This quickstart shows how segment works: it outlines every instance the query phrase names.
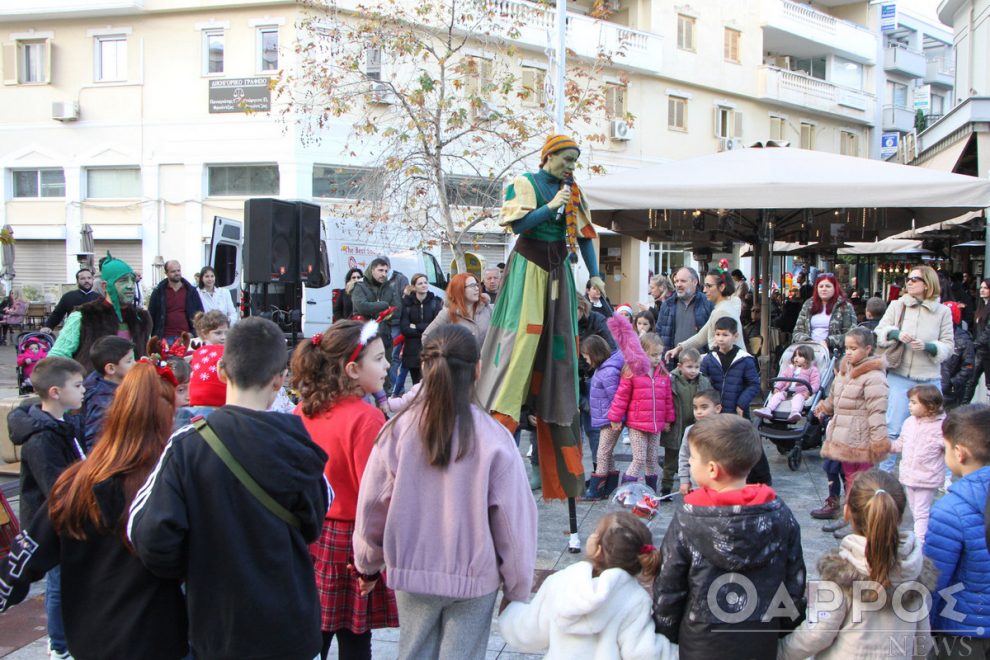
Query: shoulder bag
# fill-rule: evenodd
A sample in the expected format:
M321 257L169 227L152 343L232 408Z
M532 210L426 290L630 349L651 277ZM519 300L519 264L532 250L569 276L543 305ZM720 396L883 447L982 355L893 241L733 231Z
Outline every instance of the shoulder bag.
M292 527L297 530L301 530L301 522L297 517L280 504L265 491L233 456L216 433L212 429L204 418L193 425L208 445L238 480L266 509Z
M906 349L906 344L899 340L894 340L890 346L879 348L877 353L885 357L888 369L895 369L899 367L903 359ZM902 303L902 309L897 325L897 330L901 330L902 325L906 311L906 304Z

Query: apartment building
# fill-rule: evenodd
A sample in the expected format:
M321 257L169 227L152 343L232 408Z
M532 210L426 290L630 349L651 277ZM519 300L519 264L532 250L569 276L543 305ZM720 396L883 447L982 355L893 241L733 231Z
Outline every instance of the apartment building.
M3 78L0 122L0 223L12 226L17 240L18 284L45 288L68 280L75 269L82 226L91 226L98 254L109 248L155 279L163 259L180 258L187 273L203 264L215 216L241 219L244 199L255 195L315 200L329 209L347 194L368 161L343 149L354 118L332 119L318 144L303 143L292 124L283 124L273 111L269 80L281 69L293 66L299 22L307 9L290 0L96 0L67 13L56 0L9 0L0 8ZM669 3L658 0L611 0L612 15L603 22L590 18L591 1L569 2L568 44L577 58L592 59L601 45L622 49L600 81L609 86L609 101L596 129L609 137L604 143L587 143L582 160L613 172L655 162L696 156L770 139L789 141L792 146L868 157L883 115L877 93L883 49L866 0L816 2L814 7L789 0L697 0ZM616 300L644 300L647 272L665 271L691 261L683 246L651 245L604 233L600 252ZM519 0L492 0L505 15L521 17L525 26L513 37L517 66L533 80L544 74L553 9ZM491 262L505 256L508 239L493 226L483 226L477 240ZM622 119L627 111L637 118L631 125Z

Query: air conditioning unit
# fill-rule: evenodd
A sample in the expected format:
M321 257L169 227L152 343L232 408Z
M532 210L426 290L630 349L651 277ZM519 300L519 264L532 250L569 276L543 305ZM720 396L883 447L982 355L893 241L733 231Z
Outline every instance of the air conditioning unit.
M606 9L611 12L616 12L620 10L621 6L621 0L606 0L605 5Z
M719 138L719 146L718 151L729 151L743 148L743 141L738 138Z
M394 104L395 100L393 93L388 84L377 82L373 82L370 93L370 102L377 105L390 105Z
M631 139L632 135L632 129L626 120L615 119L610 122L610 132L609 136L612 140L619 141L627 141Z
M59 121L75 121L79 119L79 103L72 101L66 102L52 102L52 119Z
M785 70L791 70L791 56L778 56L773 59L773 64L778 68Z

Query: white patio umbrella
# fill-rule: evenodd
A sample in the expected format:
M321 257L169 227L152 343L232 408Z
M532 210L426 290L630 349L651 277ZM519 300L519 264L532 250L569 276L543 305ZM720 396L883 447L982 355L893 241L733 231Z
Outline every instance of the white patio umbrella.
M752 147L666 163L587 180L582 187L596 224L643 240L707 241L716 236L753 243L762 256L758 271L768 271L773 240L817 241L828 245L853 240L868 241L951 218L990 206L990 181L923 168L807 150L758 144ZM761 331L765 337L769 330L768 287L763 287Z

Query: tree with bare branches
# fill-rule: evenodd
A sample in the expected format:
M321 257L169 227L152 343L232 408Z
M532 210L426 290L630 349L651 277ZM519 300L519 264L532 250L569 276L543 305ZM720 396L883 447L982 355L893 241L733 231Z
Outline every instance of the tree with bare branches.
M293 124L305 142L319 142L344 121L350 128L341 156L364 167L348 170L347 186L358 199L335 209L343 216L420 235L425 246L447 245L463 268L463 258L479 225L498 214L505 177L538 153L543 138L553 130L548 93L563 93L567 109L565 120L569 130L589 142L605 142L596 118L605 112L607 100L600 74L620 52L600 51L596 59L569 63L563 92L548 89L543 69L520 65L521 51L514 42L523 26L534 20L546 23L553 9L501 0L380 0L375 4L345 5L338 3L312 2L308 17L298 26L297 65L281 73L274 83L285 122Z

